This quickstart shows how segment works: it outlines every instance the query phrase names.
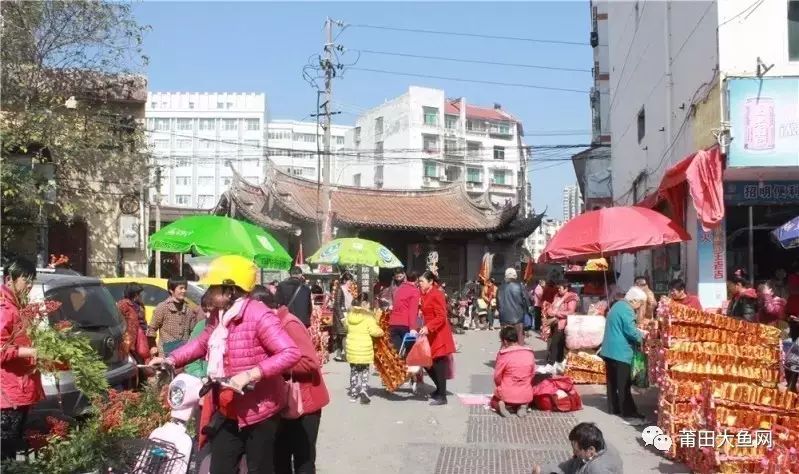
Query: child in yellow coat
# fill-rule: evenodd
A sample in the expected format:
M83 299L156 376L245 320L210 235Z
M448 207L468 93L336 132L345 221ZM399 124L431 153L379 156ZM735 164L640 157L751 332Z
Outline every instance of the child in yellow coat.
M384 333L377 323L375 313L366 309L354 307L348 312L345 323L347 330L346 356L351 368L349 393L351 402L359 401L363 404L370 404L370 398L368 393L369 387L369 369L374 360L374 353L373 338L381 337Z

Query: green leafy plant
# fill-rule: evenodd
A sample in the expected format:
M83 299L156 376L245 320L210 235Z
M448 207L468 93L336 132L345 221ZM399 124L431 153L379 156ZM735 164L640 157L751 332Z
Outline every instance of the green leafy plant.
M41 372L49 372L58 377L59 370L63 370L68 367L74 375L76 388L89 398L98 397L107 392L108 386L106 375L107 368L105 364L91 345L88 338L74 332L72 326L67 322L61 322L53 327L46 324L32 324L29 331L29 335L33 345L37 350L37 364Z

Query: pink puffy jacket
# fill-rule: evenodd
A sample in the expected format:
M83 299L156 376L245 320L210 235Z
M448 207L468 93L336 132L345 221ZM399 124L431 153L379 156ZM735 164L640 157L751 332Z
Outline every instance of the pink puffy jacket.
M289 371L300 359L300 351L291 338L281 326L281 322L274 312L262 303L254 300L247 300L244 304L242 312L230 322L226 350L223 361L226 375L231 376L258 366L264 375L252 391L236 397L234 404L239 426L244 427L256 424L278 414L284 406L286 393L285 384L282 374ZM177 368L207 356L209 337L218 323L212 321L198 338L190 341L172 353L169 357Z
M536 368L535 357L532 347L513 345L500 350L497 355L494 372L495 396L506 403L517 404L529 404L533 399L533 380Z

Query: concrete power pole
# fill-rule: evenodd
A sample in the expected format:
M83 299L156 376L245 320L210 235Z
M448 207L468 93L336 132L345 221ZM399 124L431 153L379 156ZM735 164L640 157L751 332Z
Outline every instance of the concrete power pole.
M160 210L162 177L160 165L156 165L155 173L156 183L155 208L155 232L159 231L161 227L161 215ZM155 278L161 278L161 251L155 251Z
M332 207L331 184L331 129L332 121L331 117L332 97L332 82L335 75L335 67L333 63L333 30L334 22L329 16L325 22L326 37L323 62L325 71L325 100L323 105L324 151L322 176L323 180L322 189L322 207L324 214L323 222L322 243L326 243L332 240Z

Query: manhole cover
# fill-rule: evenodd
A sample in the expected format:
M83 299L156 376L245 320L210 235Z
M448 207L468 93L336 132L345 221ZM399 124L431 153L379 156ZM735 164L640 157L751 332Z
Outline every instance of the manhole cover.
M568 442L568 434L577 423L573 415L565 414L554 414L543 412L535 412L522 419L515 417L506 419L498 416L470 416L467 425L467 443L494 443L535 445L544 446L559 445Z
M440 450L434 474L529 474L535 464L557 464L569 459L573 454L569 451L564 450L494 449L444 446Z

